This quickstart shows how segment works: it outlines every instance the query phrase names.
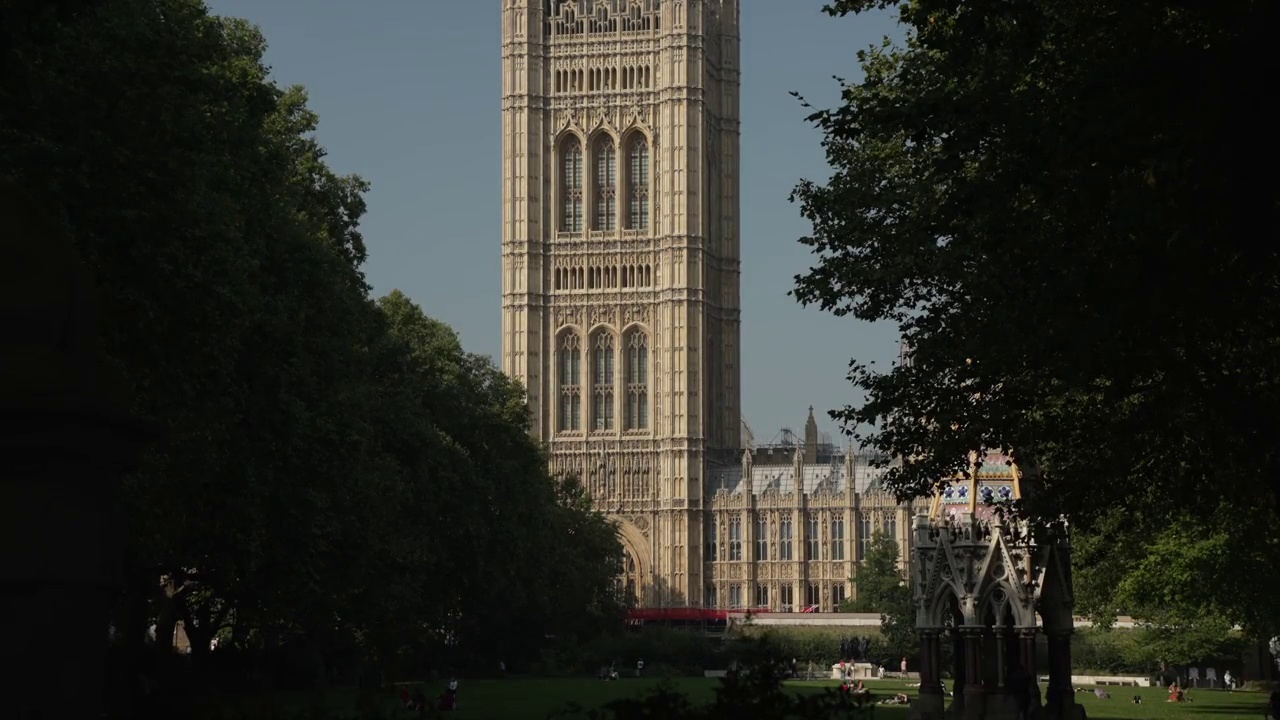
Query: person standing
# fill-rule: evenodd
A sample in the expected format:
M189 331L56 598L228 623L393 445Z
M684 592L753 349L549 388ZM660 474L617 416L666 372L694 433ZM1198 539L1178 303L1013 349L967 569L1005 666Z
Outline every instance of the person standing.
M456 678L451 676L447 686L447 697L449 709L455 711L458 709L458 682Z
M905 656L901 658L900 669L901 675L905 678L907 674L908 670L908 662Z

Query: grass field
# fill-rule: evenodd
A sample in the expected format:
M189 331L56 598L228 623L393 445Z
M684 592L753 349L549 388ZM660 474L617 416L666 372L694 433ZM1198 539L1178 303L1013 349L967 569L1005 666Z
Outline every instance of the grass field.
M504 681L488 680L464 681L460 684L460 709L447 715L454 720L507 720L526 718L541 720L573 703L585 708L594 708L621 697L642 695L661 684L657 679L625 679L615 682L581 679L512 679ZM1190 696L1194 701L1178 705L1165 703L1166 692L1160 688L1109 688L1114 696L1108 700L1097 699L1091 692L1077 693L1077 701L1084 705L1091 720L1118 720L1130 718L1148 720L1256 720L1260 718L1267 698L1261 693L1194 690ZM269 703L282 709L303 710L322 707L330 712L355 713L358 697L352 692L335 691L322 695L273 696ZM678 690L687 694L693 703L711 703L718 680L685 678L671 681ZM916 690L892 681L871 681L867 686L879 696L902 692L914 697ZM796 693L821 692L835 686L831 681L797 681L787 685ZM906 706L878 706L874 716L886 720L906 720ZM392 717L413 717L411 713L399 710L392 691L388 691L384 706ZM443 690L443 682L425 685L428 696L434 697ZM246 699L244 707L261 707L262 697L251 701ZM1136 693L1145 699L1141 705L1129 702Z

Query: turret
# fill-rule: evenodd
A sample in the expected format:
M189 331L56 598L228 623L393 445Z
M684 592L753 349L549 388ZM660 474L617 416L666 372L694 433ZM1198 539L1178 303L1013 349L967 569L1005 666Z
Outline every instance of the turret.
M817 463L818 455L818 430L814 414L814 409L811 404L805 425L804 434L804 462L807 464L813 464Z

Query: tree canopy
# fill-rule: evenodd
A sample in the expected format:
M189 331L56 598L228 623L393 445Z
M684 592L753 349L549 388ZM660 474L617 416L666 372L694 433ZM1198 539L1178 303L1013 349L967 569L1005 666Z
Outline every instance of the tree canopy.
M1203 4L1149 0L1119 4L1088 0L1045 2L838 0L826 8L833 16L895 8L907 38L859 53L864 78L843 84L840 105L813 112L833 173L825 183L804 181L793 194L814 232L802 240L817 256L813 269L796 279L795 297L837 314L898 323L913 361L887 370L854 363L849 378L866 393L863 404L834 413L849 427L871 426L866 443L904 462L891 468L884 482L902 497L924 494L965 467L970 449L1012 450L1039 478L1022 511L1042 519L1068 515L1079 531L1109 538L1135 572L1114 566L1105 603L1112 611L1153 607L1155 587L1176 587L1189 612L1209 612L1261 631L1279 615L1276 597L1238 591L1247 578L1275 576L1280 420L1280 254L1256 233L1275 224L1276 184L1245 168L1270 165L1255 140L1267 134L1259 71L1270 66L1267 32L1278 11L1273 3L1247 0ZM1182 549L1181 543L1206 534L1214 538ZM1229 566L1236 580L1218 583Z
M359 229L369 185L329 168L303 88L276 86L263 62L265 38L246 21L213 16L200 0L109 0L98 4L32 10L22 23L0 25L0 175L21 185L59 218L94 272L103 301L106 353L130 385L138 413L164 423L169 437L124 488L131 521L128 596L115 627L131 642L140 642L149 621L157 624L158 645L166 648L180 619L197 655L220 633L226 648L272 648L302 640L314 647L357 645L367 656L384 658L408 645L454 653L452 660L530 657L548 636L585 633L618 616L613 584L621 551L613 528L572 483L552 480L540 445L530 436L523 391L487 359L464 352L455 333L396 292L375 302L360 267L368 254Z
M840 612L880 613L881 617L881 630L885 651L890 657L915 656L920 646L915 626L916 618L912 588L898 566L900 554L898 545L891 535L877 530L873 535L868 552L862 562L856 566L854 581L857 590L856 598L844 601L839 608Z

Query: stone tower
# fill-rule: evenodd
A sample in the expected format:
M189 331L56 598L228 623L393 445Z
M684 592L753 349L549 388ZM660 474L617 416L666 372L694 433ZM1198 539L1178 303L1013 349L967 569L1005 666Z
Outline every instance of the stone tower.
M618 520L626 552L624 583L643 606L700 605L703 595L704 486L711 467L738 462L740 432L739 345L739 0L503 0L503 307L502 366L526 385L534 430L548 445L553 473L577 475L593 493L599 507Z

